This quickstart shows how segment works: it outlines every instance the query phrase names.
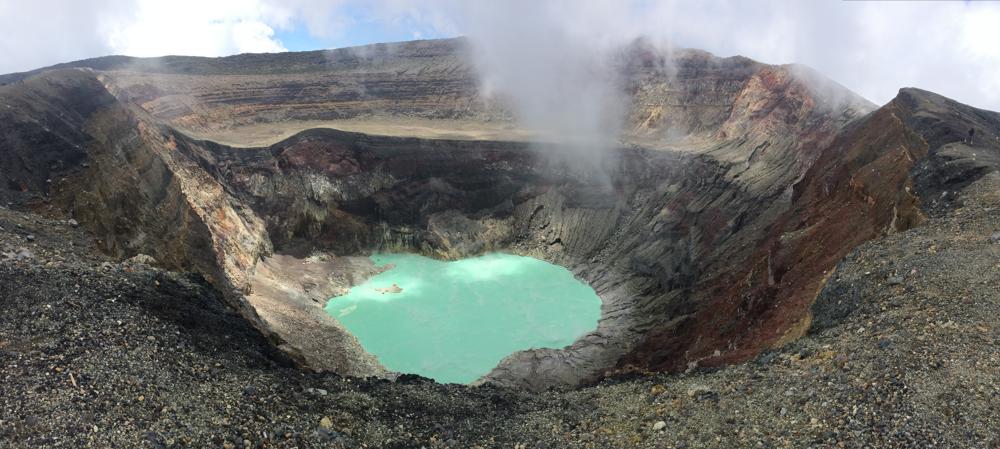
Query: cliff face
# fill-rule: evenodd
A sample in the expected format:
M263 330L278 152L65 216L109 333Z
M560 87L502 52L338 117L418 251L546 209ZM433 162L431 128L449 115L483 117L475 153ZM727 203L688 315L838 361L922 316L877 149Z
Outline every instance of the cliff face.
M594 287L604 301L599 328L567 348L526 351L510 356L482 380L537 388L579 384L619 369L679 370L741 361L798 337L810 326L810 305L840 258L863 241L918 225L928 215L949 207L949 194L1000 165L999 117L918 90L906 90L880 110L804 67L764 65L744 58L719 58L690 49L667 55L637 44L620 60L630 101L628 147L613 150L584 166L572 162L573 148L505 141L378 136L325 129L309 130L267 146L239 148L189 137L192 130L239 129L246 125L379 115L381 121L459 119L482 124L510 117L501 106L480 98L461 41L428 41L341 51L220 58L103 59L73 63L90 69L62 69L32 76L0 88L4 132L0 161L7 197L48 213L74 216L114 255L152 254L166 267L199 271L254 325L303 366L360 376L386 373L335 320L320 311L324 299L374 273L374 268L354 256L377 250L416 251L448 259L501 249L563 264ZM960 143L969 127L979 130L972 145Z
M85 70L64 69L33 77L16 86L4 100L13 103L26 92L36 98L68 99L60 103L34 104L46 113L37 116L31 108L7 108L8 123L23 124L12 128L4 152L4 174L15 189L3 192L11 200L27 199L25 205L43 213L74 218L92 233L102 251L123 259L140 254L152 255L164 268L196 271L215 285L233 308L277 345L301 361L301 352L288 344L273 322L285 315L313 315L293 309L276 318L274 314L264 314L246 297L261 257L271 253L271 245L263 222L233 196L226 186L200 165L196 155L210 154L213 144L195 142L156 122L143 109L116 100L99 75ZM313 339L333 338L340 342L332 352L358 354L348 361L334 357L313 366L359 376L383 372L376 361L362 350L357 341L334 326L314 326ZM55 127L64 123L74 135ZM38 152L38 142L48 145Z

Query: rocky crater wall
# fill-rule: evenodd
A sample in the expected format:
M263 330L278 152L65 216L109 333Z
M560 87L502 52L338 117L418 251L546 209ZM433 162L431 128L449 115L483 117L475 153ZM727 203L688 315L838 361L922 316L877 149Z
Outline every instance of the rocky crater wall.
M318 250L344 256L380 250L415 251L441 258L458 258L498 249L541 258L569 267L578 276L592 285L604 301L599 327L567 349L529 351L511 356L483 380L541 388L553 385L573 385L592 380L617 367L626 356L638 354L649 335L673 331L672 336L694 342L716 336L717 328L688 327L698 316L708 293L722 285L705 282L713 272L724 272L754 256L757 246L768 238L768 228L792 204L786 188L752 189L750 181L730 176L731 165L705 154L635 148L615 150L602 162L600 176L581 176L580 168L523 144L496 142L440 141L370 136L316 129L266 149L215 149L202 154L194 144L187 151L265 221L276 252L301 259ZM761 323L743 322L747 315L738 313L717 318L752 339L732 339L733 346L721 346L729 357L745 357L780 340L784 334L760 336L747 330ZM687 366L711 355L692 343L633 362L640 367L654 360L666 360L670 368ZM738 348L743 355L728 354Z
M567 266L596 289L604 302L600 327L568 350L546 351L515 356L487 379L540 387L558 384L574 384L599 376L603 369L613 365L639 338L634 329L655 325L663 315L649 309L672 307L662 299L691 284L699 268L688 253L715 242L702 240L691 226L700 220L686 209L665 217L658 201L726 192L724 184L708 189L702 179L717 176L721 168L705 159L680 153L621 150L607 158L600 177L588 178L563 160L543 158L538 151L523 144L383 138L318 129L267 149L214 152L217 168L230 187L266 221L277 252L303 257L313 251L329 251L339 255L365 254L376 250L415 251L436 257L454 259L497 249L537 257Z

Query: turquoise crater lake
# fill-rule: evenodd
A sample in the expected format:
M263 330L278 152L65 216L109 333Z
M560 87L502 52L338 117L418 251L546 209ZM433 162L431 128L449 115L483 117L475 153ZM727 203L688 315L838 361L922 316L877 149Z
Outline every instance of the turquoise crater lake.
M359 340L365 349L375 355L389 370L417 374L447 383L468 383L489 372L502 358L517 351L535 348L562 348L596 327L600 314L601 300L588 285L578 280L566 268L533 258L499 253L493 253L477 257L447 262L412 254L377 254L370 257L376 265L392 267L353 288L347 295L331 298L326 307L326 311L348 328Z

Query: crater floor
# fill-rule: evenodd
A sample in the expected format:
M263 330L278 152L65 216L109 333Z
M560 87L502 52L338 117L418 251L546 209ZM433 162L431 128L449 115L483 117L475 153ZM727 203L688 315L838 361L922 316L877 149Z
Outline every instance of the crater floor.
M234 147L260 147L272 145L307 130L314 129L333 129L379 136L408 137L427 139L513 141L529 141L536 137L539 133L521 128L510 122L482 122L470 120L452 120L442 119L432 120L413 118L389 118L365 117L352 119L316 121L289 121L257 123L228 128L208 130L181 130L193 138L207 140Z

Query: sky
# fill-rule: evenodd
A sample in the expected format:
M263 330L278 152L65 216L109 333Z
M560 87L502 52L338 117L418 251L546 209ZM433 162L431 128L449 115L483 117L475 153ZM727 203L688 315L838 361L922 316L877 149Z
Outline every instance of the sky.
M519 56L522 48L530 54L537 45L578 56L601 52L641 36L666 45L704 49L721 56L742 55L768 63L803 63L881 105L892 98L901 87L921 87L978 107L1000 111L1000 2L924 1L810 1L537 0L366 0L0 0L0 73L28 70L62 62L111 54L154 56L172 54L219 56L248 52L300 51L394 41L466 35L502 54ZM519 62L545 64L555 52L538 53ZM559 59L573 67L583 56Z

